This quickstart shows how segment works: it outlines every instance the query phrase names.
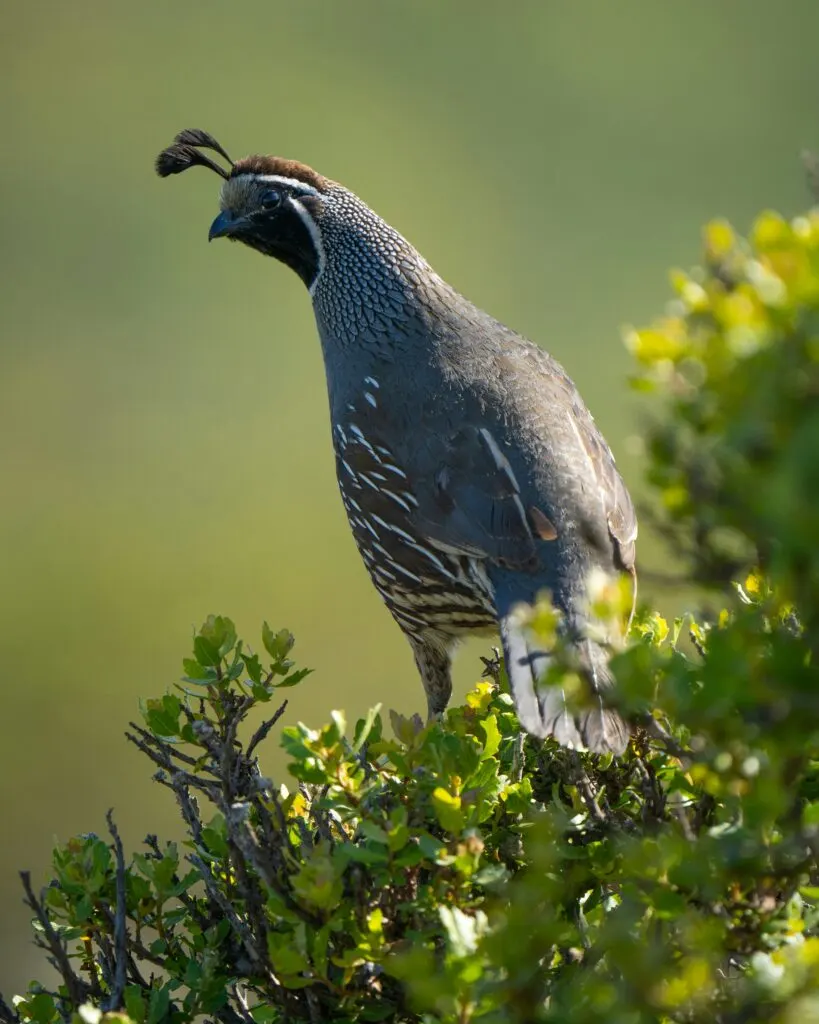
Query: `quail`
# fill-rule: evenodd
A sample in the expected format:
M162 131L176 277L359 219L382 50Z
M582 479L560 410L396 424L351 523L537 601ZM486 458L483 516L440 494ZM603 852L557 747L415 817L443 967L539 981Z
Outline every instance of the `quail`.
M209 228L209 239L229 238L289 265L300 277L310 293L324 356L338 484L354 538L375 587L409 641L425 690L430 717L443 712L451 695L451 654L459 639L476 632L500 631L510 688L523 729L538 737L552 737L565 747L622 754L629 740L628 726L605 700L612 678L604 645L590 631L586 581L594 570L635 575L636 514L610 450L569 376L550 354L485 313L447 284L410 243L351 191L296 160L257 154L233 162L219 143L205 131L185 130L157 157L156 172L164 178L199 164L221 176L220 212ZM542 683L550 654L532 635L518 609L548 590L593 699L570 710L560 687Z

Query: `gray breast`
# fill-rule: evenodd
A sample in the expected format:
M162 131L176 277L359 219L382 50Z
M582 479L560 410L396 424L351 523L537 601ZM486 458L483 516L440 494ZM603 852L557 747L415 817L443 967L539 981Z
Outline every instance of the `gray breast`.
M432 542L419 534L414 519L418 504L411 479L390 446L372 425L378 420L379 384L375 377L366 377L358 397L339 412L332 428L339 488L357 546L377 590L400 625L412 636L420 637L431 631L451 636L495 626L492 588L480 561Z

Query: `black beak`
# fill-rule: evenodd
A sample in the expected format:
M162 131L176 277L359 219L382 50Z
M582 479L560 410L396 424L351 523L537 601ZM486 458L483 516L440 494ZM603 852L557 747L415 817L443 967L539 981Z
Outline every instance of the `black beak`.
M233 234L236 228L243 218L236 218L228 211L222 211L214 220L209 229L208 238L209 241L222 237L228 237Z

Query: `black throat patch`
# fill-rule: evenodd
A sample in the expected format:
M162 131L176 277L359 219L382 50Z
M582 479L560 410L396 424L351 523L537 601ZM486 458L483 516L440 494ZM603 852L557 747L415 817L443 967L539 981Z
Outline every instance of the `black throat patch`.
M281 207L271 214L262 214L249 217L247 223L234 237L265 255L274 257L295 271L309 289L314 284L320 269L321 255L318 251L311 232L291 200L285 198Z

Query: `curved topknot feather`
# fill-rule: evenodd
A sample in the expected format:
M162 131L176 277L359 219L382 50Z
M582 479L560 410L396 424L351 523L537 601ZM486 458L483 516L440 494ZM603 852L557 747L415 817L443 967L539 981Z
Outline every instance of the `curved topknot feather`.
M195 165L206 166L224 179L228 179L228 172L191 144L181 143L175 143L162 151L156 159L155 168L158 175L164 177L180 173Z
M218 141L209 133L200 129L185 129L178 133L174 141L177 144L197 146L211 149L220 154L232 167L234 162Z

